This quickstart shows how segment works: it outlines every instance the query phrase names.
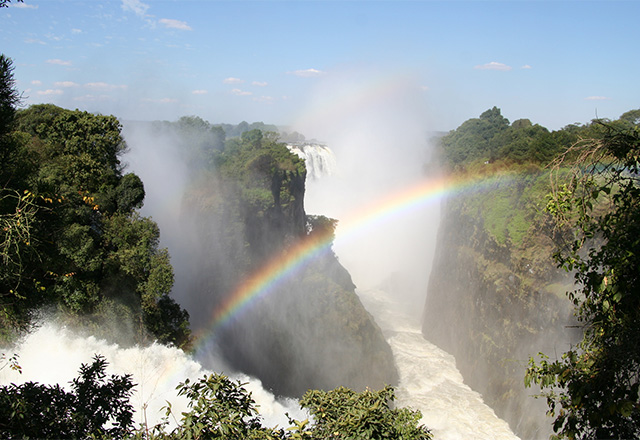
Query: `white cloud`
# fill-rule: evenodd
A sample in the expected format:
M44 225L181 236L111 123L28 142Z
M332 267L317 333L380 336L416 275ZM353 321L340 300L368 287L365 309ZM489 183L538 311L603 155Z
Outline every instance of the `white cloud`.
M588 96L590 97L586 97L585 100L610 100L611 98L603 96Z
M47 62L45 63L56 65L66 66L70 66L72 65L71 61L69 61L58 59L50 59L45 61Z
M489 70L508 71L512 69L512 67L505 64L493 61L486 64L474 66L474 69L481 70Z
M79 96L74 98L75 101L88 102L94 102L98 101L102 102L107 101L114 101L114 98L107 95L96 95L86 94L88 95Z
M83 86L90 89L99 90L108 90L125 89L128 87L125 85L120 85L110 84L103 82L90 82L92 83L87 83Z
M208 91L206 90L201 89L197 90L193 90L191 93L195 95L204 95L208 93Z
M66 88L73 87L77 86L78 84L71 81L63 81L59 82L54 82L54 86Z
M303 77L314 77L321 76L325 74L325 72L316 69L310 68L311 69L301 70L297 70L289 73L296 76Z
M252 95L252 92L240 90L242 89L231 89L231 93L238 96L247 96Z
M55 41L61 41L65 38L64 37L51 34L52 33L49 33L45 35L48 39Z
M531 66L527 64L524 65L520 68L523 69L532 69L532 66Z
M39 6L38 5L34 5L23 3L19 3L15 2L10 4L10 7L16 8L29 9L38 9Z
M42 85L42 81L38 80L32 80L31 83L32 85L36 85L37 86Z
M271 96L259 96L261 97L257 97L253 98L254 101L259 102L273 102L275 99Z
M231 77L229 77L225 79L224 78L223 83L228 84L240 84L244 83L244 80L237 78Z
M253 81L252 84L253 86L264 87L268 85L268 83L266 82Z
M37 44L46 45L47 43L41 40L30 38L28 38L24 40L25 43L32 44Z
M420 90L425 91L425 92L430 90L431 89L427 86L420 86Z
M146 13L150 6L144 3L139 0L122 0L122 4L121 6L124 11L130 11L140 17L144 17Z
M165 98L155 99L147 98L143 98L142 101L145 102L156 103L165 104L170 103L174 103L178 102L178 100L173 98Z
M193 29L186 23L186 22L178 20L172 19L168 19L164 18L159 20L159 23L163 25L168 28L183 30L187 30L189 31Z
M83 32L82 30L77 28L74 28L70 31L74 34L79 34Z
M63 93L63 91L59 89L48 89L46 90L37 92L38 95L46 96L53 95L62 95Z

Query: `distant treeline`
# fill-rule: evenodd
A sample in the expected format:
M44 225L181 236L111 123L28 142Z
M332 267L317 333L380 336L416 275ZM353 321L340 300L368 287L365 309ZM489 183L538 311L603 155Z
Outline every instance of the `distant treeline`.
M494 107L483 113L477 118L467 120L457 128L439 139L445 161L449 165L455 167L466 167L472 164L501 162L510 163L529 163L546 164L581 139L597 138L601 136L603 124L620 130L632 127L640 121L640 110L630 110L614 121L603 119L594 120L586 124L574 124L568 125L557 131L551 131L538 124L534 124L528 119L518 119L512 123L501 115L500 109Z

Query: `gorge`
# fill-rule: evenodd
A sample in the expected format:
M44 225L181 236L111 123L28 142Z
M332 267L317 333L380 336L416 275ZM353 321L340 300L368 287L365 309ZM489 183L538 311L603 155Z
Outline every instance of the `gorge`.
M278 398L268 390L281 387L277 394L295 396L298 391L282 387L277 381L309 383L311 376L314 386L332 387L332 383L322 382L334 379L336 384L348 383L352 386L363 386L349 378L349 373L324 364L323 368L330 370L324 375L306 365L298 366L300 378L291 371L283 373L280 359L271 360L277 373L273 375L263 368L251 373L266 378L266 383L238 372L244 368L228 364L238 360L224 351L225 338L201 338L192 359L177 349L154 344L148 347L121 347L94 337L84 337L53 321L44 323L17 347L23 374L8 370L3 372L2 383L34 381L65 384L72 378L80 363L89 361L94 354L103 353L111 364L109 372L120 374L133 373L139 389L133 399L138 423L157 424L165 401L171 401L174 409L186 408L186 401L175 396L174 387L187 377L194 378L208 371L222 371L247 383L267 424L286 426L285 412L300 419L305 417L292 398ZM397 384L398 405L422 410L424 423L432 429L436 439L454 439L472 436L481 439L515 439L507 426L482 401L482 397L465 385L452 357L424 341L419 332L416 312L421 303L419 283L407 276L410 272L400 258L388 273L380 273L362 280L364 285L382 280L381 289L358 290L359 299L354 296L346 303L341 299L342 308L357 310L364 303L364 323L371 319L372 333L382 332L391 349L388 353L393 356L393 370L386 375ZM197 261L213 258L197 245L204 232L200 229L199 238L193 238L185 227L184 210L189 176L178 171L188 169L180 139L165 132L155 137L139 125L125 127L125 135L130 150L126 157L131 169L146 182L146 204L142 214L153 216L163 230L162 243L170 248L176 273L176 291L195 275ZM397 201L383 208L371 209L367 205L351 207L355 213L343 215L346 232L336 229L335 246L344 248L346 259L355 260L363 243L374 241L378 235L390 233L397 249L408 249L410 237L397 231L397 218L385 219L385 213L400 209L405 202ZM310 167L314 180L308 178L307 183L318 194L325 178L329 178L338 168L327 147L306 145L307 154L317 158L331 158L322 162L323 171ZM324 261L323 266L339 282L353 287L349 273L327 251L326 244L313 247L306 265L313 260ZM426 220L424 210L437 208L438 200L432 188L412 203L423 206L414 212L421 222ZM181 297L179 303L187 304L197 330L198 321L207 325L207 313L197 315L203 299ZM304 269L293 269L294 278L282 282L277 288L296 289ZM335 352L321 355L329 362L344 364L345 359L354 355L354 349L350 347L340 359ZM287 300L281 296L272 312L258 302L249 306L262 308L261 313L280 313ZM314 355L319 344L306 338L302 344L285 335L288 340L298 344L296 352L301 353L309 343ZM423 179L421 165L417 162L411 177L420 186ZM256 362L264 366L269 355L252 345L249 350L260 353ZM257 337L245 328L240 339L245 345ZM250 310L232 319L256 321ZM386 259L376 248L369 248L369 258ZM344 347L344 338L331 337L333 347ZM40 360L44 357L57 368L42 368ZM309 311L316 314L322 304L315 304ZM355 367L371 362L355 359ZM172 177L169 191L165 184L170 173ZM193 214L195 206L187 204L188 212ZM177 200L167 200L167 194L174 194ZM403 200L392 193L388 198ZM365 273L367 269L361 266L358 273ZM293 327L300 334L300 323ZM288 316L299 312L290 309ZM432 221L437 221L437 216L430 216Z
M541 438L551 433L543 409L522 385L527 359L539 351L562 351L579 339L564 292L572 287L571 277L555 269L552 256L557 232L539 203L548 191L549 172L533 163L504 163L504 156L550 153L536 148L554 135L525 121L507 122L496 107L441 139L440 158L424 140L398 155L383 144L379 158L373 139L388 137L375 133L363 144L332 139L336 154L318 142L284 145L274 133L250 128L226 140L217 127L193 116L174 122L125 122L126 166L145 182L146 204L140 214L154 218L162 231L161 245L169 247L176 280L171 296L190 313L194 336L189 356L176 348L150 342L152 326L145 330L135 319L136 307L120 316L116 315L130 305L106 302L89 315L76 317L42 308L39 326L6 352L18 353L22 372L4 367L1 383L34 381L67 382L80 363L89 361L96 352L107 355L114 371L134 374L140 389L134 400L139 424L156 424L164 400L182 379L218 370L249 383L267 424L287 426L286 412L299 420L307 416L294 403L309 388L330 389L343 385L359 390L394 384L398 403L422 411L422 421L438 439L473 438ZM490 151L465 149L453 140L473 123L490 127L503 136L526 136L530 143L514 152L512 143L489 143ZM132 202L85 196L79 206L93 218L111 203L128 210ZM45 106L23 113L21 117L90 118L94 117ZM115 190L140 199L140 187L132 177L121 179ZM182 313L170 307L167 313L175 313L161 332L181 331ZM461 160L459 154L489 154L489 160ZM187 404L179 399L171 404L177 409ZM42 356L47 357L46 370L42 372ZM367 151L366 157L347 150ZM76 273L62 275L62 283ZM397 159L390 168L390 155Z

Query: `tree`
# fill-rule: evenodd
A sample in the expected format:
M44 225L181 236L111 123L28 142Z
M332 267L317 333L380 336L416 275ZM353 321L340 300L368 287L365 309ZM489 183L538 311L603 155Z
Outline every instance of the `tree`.
M555 255L558 265L575 273L577 290L568 294L575 306L577 317L583 326L583 340L554 361L543 355L539 362L531 360L525 379L527 387L534 383L540 385L549 405L549 414L555 417L553 426L558 438L581 439L640 438L640 179L640 133L638 125L622 131L600 123L597 128L602 132L602 138L578 144L557 160L555 166L559 176L566 175L566 158L572 158L573 173L569 183L557 187L547 207L562 227L568 227L572 237L565 246L561 246Z
M264 427L251 394L246 391L242 383L234 381L223 375L212 374L192 383L188 380L178 386L179 394L189 398L189 411L183 413L177 427L169 433L165 432L168 421L151 428L151 439L160 440L191 438L196 439L228 439L232 440L257 439L294 439L323 440L333 438L366 440L382 439L423 440L432 438L428 429L420 424L421 412L404 408L391 409L389 405L394 399L394 389L388 386L378 391L365 390L359 393L343 387L329 391L309 390L300 401L300 406L308 410L313 418L313 422L288 419L291 425L287 430ZM167 419L174 414L169 404L166 413Z
M5 135L10 131L10 125L13 120L17 106L20 100L20 96L15 86L13 75L14 68L12 60L3 54L0 54L0 142Z
M287 429L264 426L251 394L244 388L244 384L217 373L207 375L192 383L188 378L177 386L178 395L188 398L188 410L176 415L168 404L163 422L151 427L142 426L137 430L133 430L133 407L129 402L134 386L130 375L107 377L105 373L107 363L104 357L96 355L91 365L81 365L80 376L72 381L71 391L66 391L58 385L49 386L30 382L20 385L0 386L0 437L8 439L39 438L81 439L119 439L126 438L152 440L196 439L253 440L322 440L333 438L367 440L382 439L421 440L432 439L428 428L419 424L421 413L405 408L391 409L389 405L394 399L394 389L388 386L378 391L366 390L360 393L341 387L328 392L313 390L308 391L300 402L301 407L308 409L313 418L313 422L289 419L291 426ZM169 418L175 420L177 426L168 432Z
M8 7L8 6L11 1L12 0L0 0L0 8L4 7ZM24 1L22 0L18 0L16 1L21 3Z
M309 429L311 436L302 438L323 439L335 438L348 439L383 439L426 440L432 438L429 430L419 423L421 416L420 412L404 408L391 409L389 405L395 398L393 387L388 386L378 391L366 390L359 393L344 387L339 387L331 391L311 390L304 395L300 402L301 407L307 409L313 417L315 422Z
M72 380L70 393L66 391L58 385L51 386L30 382L20 385L13 384L0 387L0 435L5 439L46 438L73 439L87 439L92 438L119 439L127 437L133 430L133 408L129 401L134 385L130 375L119 376L113 375L107 379L105 371L107 363L103 356L95 356L92 365L81 364L79 377Z
M65 311L77 325L93 325L101 319L98 313L111 313L106 304L125 303L131 317L148 324L147 329L162 342L183 346L189 344L188 315L168 297L173 284L173 272L166 249L159 249L159 228L151 219L142 217L135 211L143 205L145 193L142 181L133 173L124 174L120 158L126 147L121 134L121 125L115 117L68 110L49 104L34 106L16 113L0 165L0 181L6 185L0 189L0 255L4 264L0 269L0 328L6 338L11 330L28 327L33 312L43 305L52 304Z
M501 111L496 107L494 107L482 113L479 118L470 119L466 121L459 127L441 139L441 143L443 150L445 159L452 165L460 165L464 163L480 160L484 161L489 160L494 160L499 146L492 142L493 138L509 127L509 121L501 115Z
M626 112L621 115L619 119L623 121L625 121L633 125L640 125L640 109L634 109L636 110L631 110Z
M178 427L166 435L163 425L156 426L154 430L158 439L223 439L228 440L263 439L270 439L281 438L275 429L263 427L251 394L246 391L242 383L234 381L223 375L217 374L212 374L192 383L188 379L178 386L178 396L183 395L189 399L189 411L183 413ZM172 414L172 410L169 404L166 414L168 418Z

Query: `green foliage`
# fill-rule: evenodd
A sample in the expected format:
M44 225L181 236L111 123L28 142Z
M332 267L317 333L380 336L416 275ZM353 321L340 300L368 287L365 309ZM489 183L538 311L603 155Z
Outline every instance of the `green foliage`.
M507 128L509 124L508 120L502 116L498 108L494 107L486 111L478 118L465 121L460 127L441 139L442 146L446 160L451 164L455 164L482 159L487 160L494 160L497 149L491 144L491 140L499 133Z
M163 422L152 427L143 426L133 431L133 411L129 400L134 386L130 375L105 377L107 362L102 356L95 356L93 364L80 366L80 376L72 381L70 393L58 385L48 386L30 382L18 386L14 384L0 387L0 436L9 439L29 438L118 439L126 438L151 440L190 439L260 440L293 439L322 440L331 438L354 439L426 440L432 438L428 429L419 423L422 414L407 408L389 408L394 398L394 389L388 386L378 392L368 390L358 393L342 387L329 392L309 390L300 401L301 407L307 409L313 417L314 422L290 420L291 425L288 429L265 427L252 397L241 382L232 380L222 374L211 374L193 382L188 379L177 387L178 395L188 398L188 410L177 416L169 403ZM177 422L177 426L168 431L170 417Z
M178 427L166 434L162 425L154 427L154 438L161 439L226 439L230 440L259 439L273 439L280 438L280 432L263 427L255 406L255 402L240 382L234 382L224 375L212 374L192 383L188 379L178 386L178 395L187 397L189 401L189 411L183 412ZM169 404L166 415L168 417L174 414Z
M6 439L43 438L76 439L87 439L92 438L115 439L125 438L132 432L133 422L133 409L129 401L134 385L129 375L121 376L113 375L107 379L105 371L107 363L102 356L95 356L93 364L81 366L78 378L73 379L69 393L58 385L50 386L30 382L20 385L13 384L0 387L0 435Z
M8 366L11 370L18 371L22 375L22 368L18 362L18 355L14 353L14 354L7 358L7 355L4 353L0 353L0 370L1 370Z
M634 109L636 110L631 110L626 112L620 116L619 120L624 121L632 126L636 126L640 125L640 109Z
M479 118L467 120L459 127L440 139L440 143L446 162L453 167L466 167L475 163L492 163L500 160L508 164L519 163L530 163L545 164L553 160L558 153L564 150L577 140L577 135L569 130L562 130L558 132L550 132L545 128L526 119L515 120L510 126L508 120L502 116L498 108L494 107L481 114ZM580 127L572 126L571 128L580 131Z
M310 390L303 397L300 402L301 407L309 410L315 421L307 430L297 429L308 436L301 435L300 438L321 439L337 438L347 440L372 439L387 439L420 440L432 438L429 430L419 423L421 416L419 412L404 408L391 409L389 405L395 398L393 388L388 386L381 390L377 391L366 390L358 393L347 388L340 387L328 392L317 390Z
M151 439L297 439L320 440L334 438L358 440L396 439L409 440L424 440L432 438L428 429L419 423L422 414L407 408L390 409L390 404L394 399L394 389L388 386L379 391L366 390L360 393L341 387L328 392L313 390L308 391L300 401L300 406L308 410L313 418L312 422L289 419L291 426L285 429L263 427L253 399L240 382L235 382L223 375L213 374L192 383L188 380L178 386L179 394L189 398L189 411L183 412L178 426L169 433L165 432L166 423L152 427ZM166 413L167 418L174 415L170 404Z
M244 230L244 239L251 252L245 255L255 260L244 263L250 265L276 250L286 242L304 235L304 213L300 203L304 193L304 181L306 174L305 161L289 151L285 144L279 142L277 134L272 132L263 133L259 129L242 132L241 137L229 140L224 150L215 157L215 166L219 172L220 186L224 190L226 196L216 204L226 215L232 215L241 222Z
M14 68L12 60L3 54L0 54L0 142L2 142L4 136L8 133L15 114L15 109L19 102L20 96L15 87L15 82L13 78L13 72ZM4 2L1 2L0 7L4 6Z
M16 113L11 123L12 132L0 138L3 161L0 165L0 230L0 255L4 263L0 270L0 322L3 335L9 335L11 329L28 327L33 311L44 305L52 304L77 317L81 323L86 314L96 313L104 302L119 298L143 321L152 322L154 330L162 334L162 338L180 345L188 343L187 314L173 309L175 304L165 300L160 307L159 301L168 295L173 284L173 275L167 251L158 248L159 230L154 222L137 214L136 209L142 206L145 194L143 183L134 173L124 174L120 158L126 147L121 134L121 125L115 117L68 110L48 104L34 106ZM172 321L165 326L150 317L163 315L186 319L181 325ZM0 78L8 87L12 87L10 71ZM15 104L9 96L8 108Z
M164 295L155 302L143 309L143 321L146 327L155 337L160 342L164 344L177 346L186 349L190 349L191 345L191 332L189 326L189 314L176 303L171 297Z
M237 125L227 124L223 124L217 125L223 129L227 137L229 138L242 136L243 133L253 130L258 130L262 132L278 132L277 127L274 125L265 124L262 122L254 122L250 124L245 121L243 121Z
M224 149L226 136L224 129L219 126L213 125L197 116L184 116L175 122L169 122L165 121L152 123L154 132L158 137L169 139L176 142L182 157L181 158L190 169L197 170L207 166L211 163L216 154Z
M322 215L307 215L307 234L311 240L317 238L324 241L333 242L335 235L335 230L339 221Z
M574 228L574 237L559 249L555 256L559 266L574 272L577 290L568 294L576 308L577 317L583 324L583 340L552 363L544 355L538 363L531 359L525 380L527 385L534 383L540 385L549 405L549 413L555 417L554 428L560 438L580 439L603 438L638 438L640 434L640 289L640 189L638 178L640 163L640 133L637 126L621 130L606 124L600 127L602 138L576 145L566 156L572 159L575 172L569 182L558 186L547 208L557 219L560 226ZM563 156L557 163L558 167L565 164Z

